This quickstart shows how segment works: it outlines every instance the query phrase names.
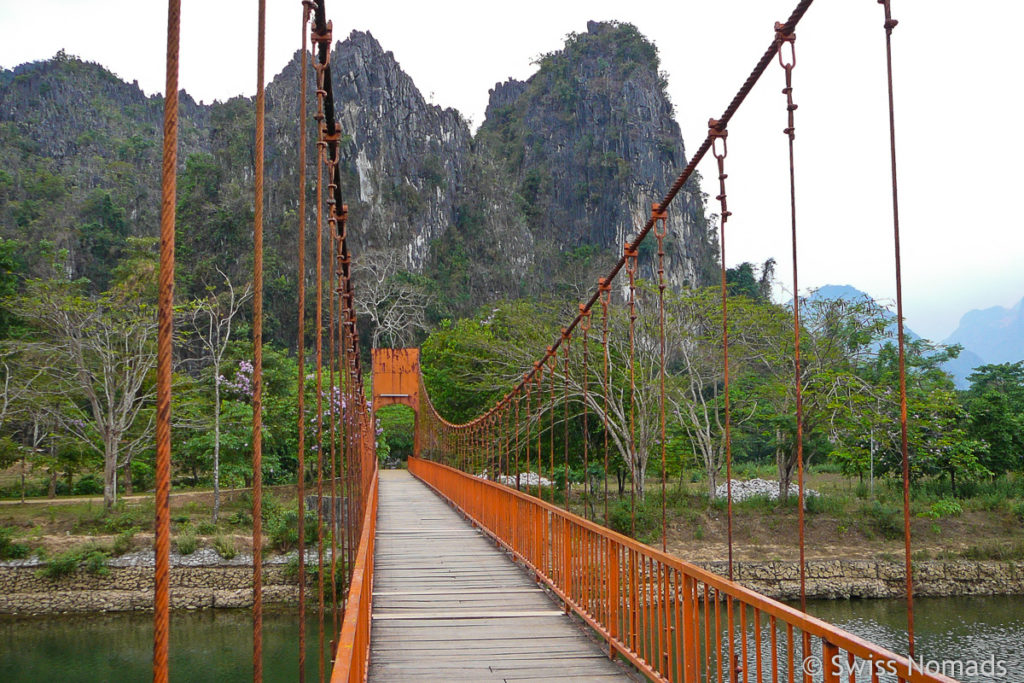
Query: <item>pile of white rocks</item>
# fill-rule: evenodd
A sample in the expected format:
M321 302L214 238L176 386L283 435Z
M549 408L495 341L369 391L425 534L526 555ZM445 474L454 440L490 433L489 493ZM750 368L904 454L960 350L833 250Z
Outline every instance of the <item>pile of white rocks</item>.
M538 474L539 473L529 472L521 472L519 475L519 482L521 487L525 487L529 486L533 487L540 486L547 487L552 485L552 481ZM512 475L499 475L495 480L507 486L516 487L516 475Z
M779 482L775 480L768 480L756 478L749 480L732 480L732 500L741 501L755 497L766 497L776 501L779 496ZM716 487L716 498L727 498L728 485L724 483ZM799 494L799 488L797 484L790 482L789 495L796 498ZM804 488L805 498L820 495L816 490Z

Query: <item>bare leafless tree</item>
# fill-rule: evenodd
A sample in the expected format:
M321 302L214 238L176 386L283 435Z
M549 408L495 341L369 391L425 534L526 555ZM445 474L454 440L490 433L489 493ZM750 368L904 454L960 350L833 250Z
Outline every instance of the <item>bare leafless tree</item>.
M231 338L234 321L241 308L248 300L252 293L251 283L239 291L225 273L218 268L226 286L220 294L211 291L205 299L196 300L184 311L188 326L200 343L211 368L214 387L213 426L214 431L213 450L213 474L214 500L212 520L215 524L218 520L220 505L220 479L221 405L221 371L223 359Z
M431 301L431 295L404 270L404 258L401 251L394 249L367 250L357 258L353 265L353 276L356 280L356 305L358 314L369 320L372 328L372 348L379 348L383 345L395 348L412 345L419 333L427 329L426 310Z

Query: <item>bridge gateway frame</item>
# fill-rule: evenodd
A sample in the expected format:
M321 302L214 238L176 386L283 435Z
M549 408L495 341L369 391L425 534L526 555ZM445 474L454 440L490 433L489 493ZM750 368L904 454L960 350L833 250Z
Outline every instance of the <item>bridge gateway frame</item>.
M372 352L372 411L376 419L376 412L379 408L392 405L402 405L410 407L415 414L413 456L420 457L420 367L419 360L421 351L417 348L374 348Z

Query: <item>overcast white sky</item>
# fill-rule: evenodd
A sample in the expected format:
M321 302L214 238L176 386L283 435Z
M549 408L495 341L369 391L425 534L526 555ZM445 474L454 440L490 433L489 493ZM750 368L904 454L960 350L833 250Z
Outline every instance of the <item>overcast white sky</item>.
M1024 121L1019 71L1024 62L1024 42L1020 38L1024 5L1003 0L893 0L896 100L905 309L910 327L936 341L952 333L961 314L972 308L1015 304L1024 294L1024 221L1017 209L1023 179ZM328 0L337 39L354 29L369 30L397 59L429 100L458 109L477 126L481 122L490 87L507 77L527 78L536 55L559 48L568 31L584 31L588 19L629 21L657 44L688 151L695 149L706 132L707 118L718 115L772 38L773 21L786 19L796 0L687 0L671 3L642 0L491 3L448 0L350 3ZM893 258L882 8L872 0L817 0L798 30L795 84L801 288L848 283L883 299L894 297ZM166 3L117 0L0 0L0 67L51 57L59 49L102 64L151 93L163 91ZM791 282L785 118L781 68L771 68L730 126L728 262L777 258L782 282ZM205 101L255 92L255 2L183 0L182 88ZM269 2L267 76L278 73L300 43L300 1ZM704 162L705 191L715 195L713 167Z

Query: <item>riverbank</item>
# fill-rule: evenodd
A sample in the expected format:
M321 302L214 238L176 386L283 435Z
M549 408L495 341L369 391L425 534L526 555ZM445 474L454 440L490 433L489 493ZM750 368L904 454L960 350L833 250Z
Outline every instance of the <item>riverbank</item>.
M153 564L151 551L110 559L105 573L95 574L81 568L65 576L52 579L41 574L44 563L34 558L0 563L0 614L41 614L91 612L147 611L152 609ZM252 568L250 555L242 555L226 561L211 550L172 558L171 585L171 608L188 610L250 607L251 603ZM1024 561L931 560L914 563L916 595L934 597L994 595L1024 595ZM905 584L903 566L896 562L873 560L814 560L807 562L807 594L810 599L901 598ZM733 575L740 584L778 600L791 600L799 597L799 565L793 561L735 562ZM264 603L291 607L297 604L298 590L295 554L271 557L264 565ZM701 566L722 576L728 572L725 562L701 562Z
M154 577L153 551L142 551L111 559L99 573L80 567L63 576L51 578L45 573L46 562L35 557L19 560L0 562L0 614L43 614L89 612L147 611L152 609ZM227 561L211 549L202 549L189 555L172 554L170 579L171 609L245 608L252 606L252 555L240 554ZM298 604L297 553L269 557L263 564L263 602L269 605L293 606ZM307 555L307 586L315 580L315 553Z

